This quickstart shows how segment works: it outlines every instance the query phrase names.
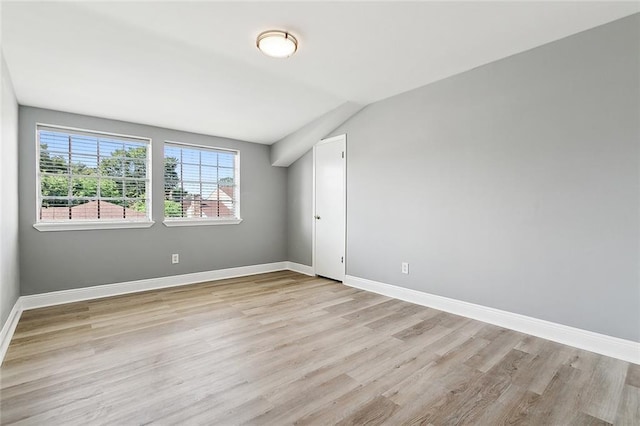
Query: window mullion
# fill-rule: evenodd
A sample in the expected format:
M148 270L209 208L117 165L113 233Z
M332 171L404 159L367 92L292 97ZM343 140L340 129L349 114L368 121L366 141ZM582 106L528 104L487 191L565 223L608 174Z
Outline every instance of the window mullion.
M220 192L220 170L219 155L216 155L216 182L217 200L216 209L217 217L220 217L220 205L221 201Z
M68 186L68 199L67 203L68 207L68 217L70 221L72 218L72 196L73 198L72 189L72 184L73 180L72 173L72 137L70 134L68 137L68 165L69 169Z
M97 155L96 162L96 189L97 211L97 216L100 220L101 212L101 198L100 183L100 179L98 175L98 171L100 166L100 141L98 138L97 142L97 146L96 151Z
M184 187L184 154L182 148L180 151L180 182L181 192L180 201L181 215L183 218L185 213L184 208L184 200L185 196Z
M199 207L199 217L202 217L202 208L204 197L202 179L202 151L198 151L199 157L198 167L199 173L200 204Z

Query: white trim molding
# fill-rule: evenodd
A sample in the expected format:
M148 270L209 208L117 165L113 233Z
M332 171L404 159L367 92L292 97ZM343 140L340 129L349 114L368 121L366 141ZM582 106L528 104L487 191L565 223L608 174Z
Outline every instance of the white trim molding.
M53 231L70 231L89 230L112 229L148 228L154 225L154 221L82 221L66 221L64 222L40 222L33 225L34 228L42 232Z
M640 343L601 334L509 312L405 288L347 275L344 281L345 285L463 316L557 342L640 365ZM148 279L89 287L25 296L21 296L16 302L0 332L0 366L23 311L31 309L163 288L173 287L284 270L289 270L307 275L314 276L313 267L292 262L285 261L267 264L255 265Z
M21 298L18 298L15 303L6 320L0 332L0 366L3 361L11 340L13 336L23 310Z
M161 277L87 287L25 296L21 297L23 310L26 310L62 304L95 299L164 288L181 286L211 281L252 275L283 270L287 269L286 262L276 262L274 263L247 266Z
M344 282L345 285L447 312L477 320L571 346L640 365L640 342L635 342L547 321L480 305L418 291L353 276L347 275Z
M286 262L286 269L289 270L303 274L311 276L315 276L314 270L312 266L305 265L293 262Z
M240 277L285 270L289 270L307 275L314 276L313 267L292 262L285 261L279 262L223 269L147 279L88 287L22 296L18 298L3 327L0 334L0 365L1 365L20 318L23 311L33 309L76 302L164 288L181 286L217 280Z
M237 218L235 219L165 219L163 222L164 225L168 227L194 226L213 225L234 225L238 224L242 222L242 218Z

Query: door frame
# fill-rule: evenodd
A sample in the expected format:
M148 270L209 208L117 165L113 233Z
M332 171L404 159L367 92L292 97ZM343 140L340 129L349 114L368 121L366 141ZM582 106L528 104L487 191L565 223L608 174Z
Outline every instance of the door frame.
M317 276L316 269L316 218L315 220L316 212L316 147L321 145L338 141L344 141L344 179L343 183L344 193L344 231L344 260L342 264L342 274L343 282L346 275L347 255L347 157L347 133L327 138L321 140L313 146L312 154L312 167L313 171L312 182L312 251L312 264L313 274Z

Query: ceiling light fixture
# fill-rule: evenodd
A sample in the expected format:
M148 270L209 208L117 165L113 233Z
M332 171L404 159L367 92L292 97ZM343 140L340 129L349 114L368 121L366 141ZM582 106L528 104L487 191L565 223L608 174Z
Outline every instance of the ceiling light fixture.
M291 56L297 51L298 43L297 39L294 36L287 32L278 30L269 30L258 35L256 42L258 49L268 56L276 58L285 58Z

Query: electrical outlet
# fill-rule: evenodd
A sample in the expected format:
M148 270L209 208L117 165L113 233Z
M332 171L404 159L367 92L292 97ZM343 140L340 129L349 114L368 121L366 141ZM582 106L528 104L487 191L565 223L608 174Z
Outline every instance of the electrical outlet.
M402 262L401 267L401 272L404 274L409 274L409 263L405 262Z
M172 262L172 264L178 264L179 262L179 254L175 253L177 254L172 254L171 260Z

